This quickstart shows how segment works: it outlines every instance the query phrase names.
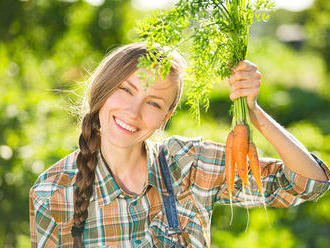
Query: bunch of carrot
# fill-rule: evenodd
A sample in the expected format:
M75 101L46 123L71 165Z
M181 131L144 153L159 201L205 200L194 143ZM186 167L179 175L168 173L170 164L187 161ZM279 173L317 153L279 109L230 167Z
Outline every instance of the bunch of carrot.
M249 159L249 163L251 171L256 181L256 183L262 195L263 193L259 162L257 150L255 144L251 141L249 141L249 131L247 125L243 124L240 124L235 126L234 130L230 131L227 137L226 143L225 160L226 167L225 172L227 184L228 191L231 199L232 199L232 195L236 171L236 167L238 174L242 181L243 190L245 190L245 187L250 188L248 180L248 171L247 156Z
M247 106L246 97L235 99L234 103L232 128L227 137L225 155L225 174L228 192L229 193L232 216L231 217L231 223L233 215L232 204L234 183L237 167L238 176L241 178L243 190L244 193L246 188L250 191L250 186L248 180L248 173L250 168L263 198L264 198L261 178L261 174L258 155L256 147L252 140L251 126ZM249 165L247 162L247 157L249 160Z

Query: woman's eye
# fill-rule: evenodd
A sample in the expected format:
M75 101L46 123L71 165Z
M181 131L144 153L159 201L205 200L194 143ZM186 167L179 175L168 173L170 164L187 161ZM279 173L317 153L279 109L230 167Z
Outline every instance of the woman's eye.
M152 105L160 109L161 109L161 106L155 102L150 101L152 102L150 102L151 104ZM119 89L121 89L125 91L130 94L131 94L131 91L127 88L123 87L119 87Z
M121 87L119 88L129 93L130 93L132 92L128 89L124 87Z
M160 109L161 109L160 105L154 102L150 102L152 105Z

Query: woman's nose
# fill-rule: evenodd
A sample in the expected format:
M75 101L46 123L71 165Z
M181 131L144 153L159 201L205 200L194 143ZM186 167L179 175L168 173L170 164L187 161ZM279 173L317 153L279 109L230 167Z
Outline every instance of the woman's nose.
M137 119L141 118L141 114L143 105L143 99L135 98L136 99L132 100L128 106L128 113L129 113L131 118L133 119Z

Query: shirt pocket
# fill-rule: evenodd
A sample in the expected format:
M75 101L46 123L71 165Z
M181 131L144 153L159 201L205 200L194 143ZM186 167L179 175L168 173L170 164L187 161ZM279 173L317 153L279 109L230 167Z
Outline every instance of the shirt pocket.
M177 210L181 228L183 232L182 236L182 240L184 243L184 247L192 248L193 247L209 247L209 236L208 227L206 219L208 219L208 214L204 210L203 206L199 206L190 191L180 194L177 198Z
M162 248L162 247L166 248L171 247L174 245L174 241L175 241L173 237L169 235L169 227L167 223L166 216L164 212L165 211L164 209L156 215L150 223L147 231L145 241L152 241L148 244L152 243L152 247ZM142 244L141 248L142 247L151 247L149 246L144 246L147 244Z
M183 232L180 239L182 244L185 247L206 247L206 243L203 234L204 234L202 226L202 218L198 211L193 200L190 192L186 192L178 196L178 200L176 201L178 217L180 225L180 227ZM147 230L146 235L145 241L138 247L150 247L150 241L147 246L147 240L152 240L152 247L159 247L163 248L172 247L179 241L179 235L171 235L166 216L164 206L161 211L152 219ZM197 240L197 242L193 243L190 241Z
M150 210L149 217L149 223L147 228L146 229L145 236L140 245L137 246L140 248L160 247L163 248L172 247L174 243L173 244L173 240L168 234L168 228L167 221L165 213L165 210L162 204L158 204L157 206L153 206Z

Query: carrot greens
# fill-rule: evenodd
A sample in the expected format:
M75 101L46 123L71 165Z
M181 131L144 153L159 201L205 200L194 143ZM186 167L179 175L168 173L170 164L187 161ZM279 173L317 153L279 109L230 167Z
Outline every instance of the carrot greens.
M186 69L185 84L189 87L187 95L187 103L189 106L189 111L200 124L200 107L207 111L209 107L209 101L208 96L215 84L230 76L231 68L235 67L239 62L246 58L249 34L249 29L254 22L266 22L269 17L269 11L274 7L274 3L270 0L258 0L254 1L244 0L179 0L172 9L161 11L155 11L149 16L139 21L137 26L138 40L147 42L150 51L149 56L141 58L138 66L154 72L154 77L150 77L145 73L140 74L147 87L157 79L157 75L161 75L163 79L168 75L170 67L170 52L174 49L181 52L187 60L188 64ZM233 110L241 113L234 113L235 122L243 123L246 122L246 117L244 117L246 101L239 100L234 103L237 106ZM168 48L158 54L154 52L158 46ZM163 58L160 63L154 62L161 57ZM242 101L239 105L238 101Z

